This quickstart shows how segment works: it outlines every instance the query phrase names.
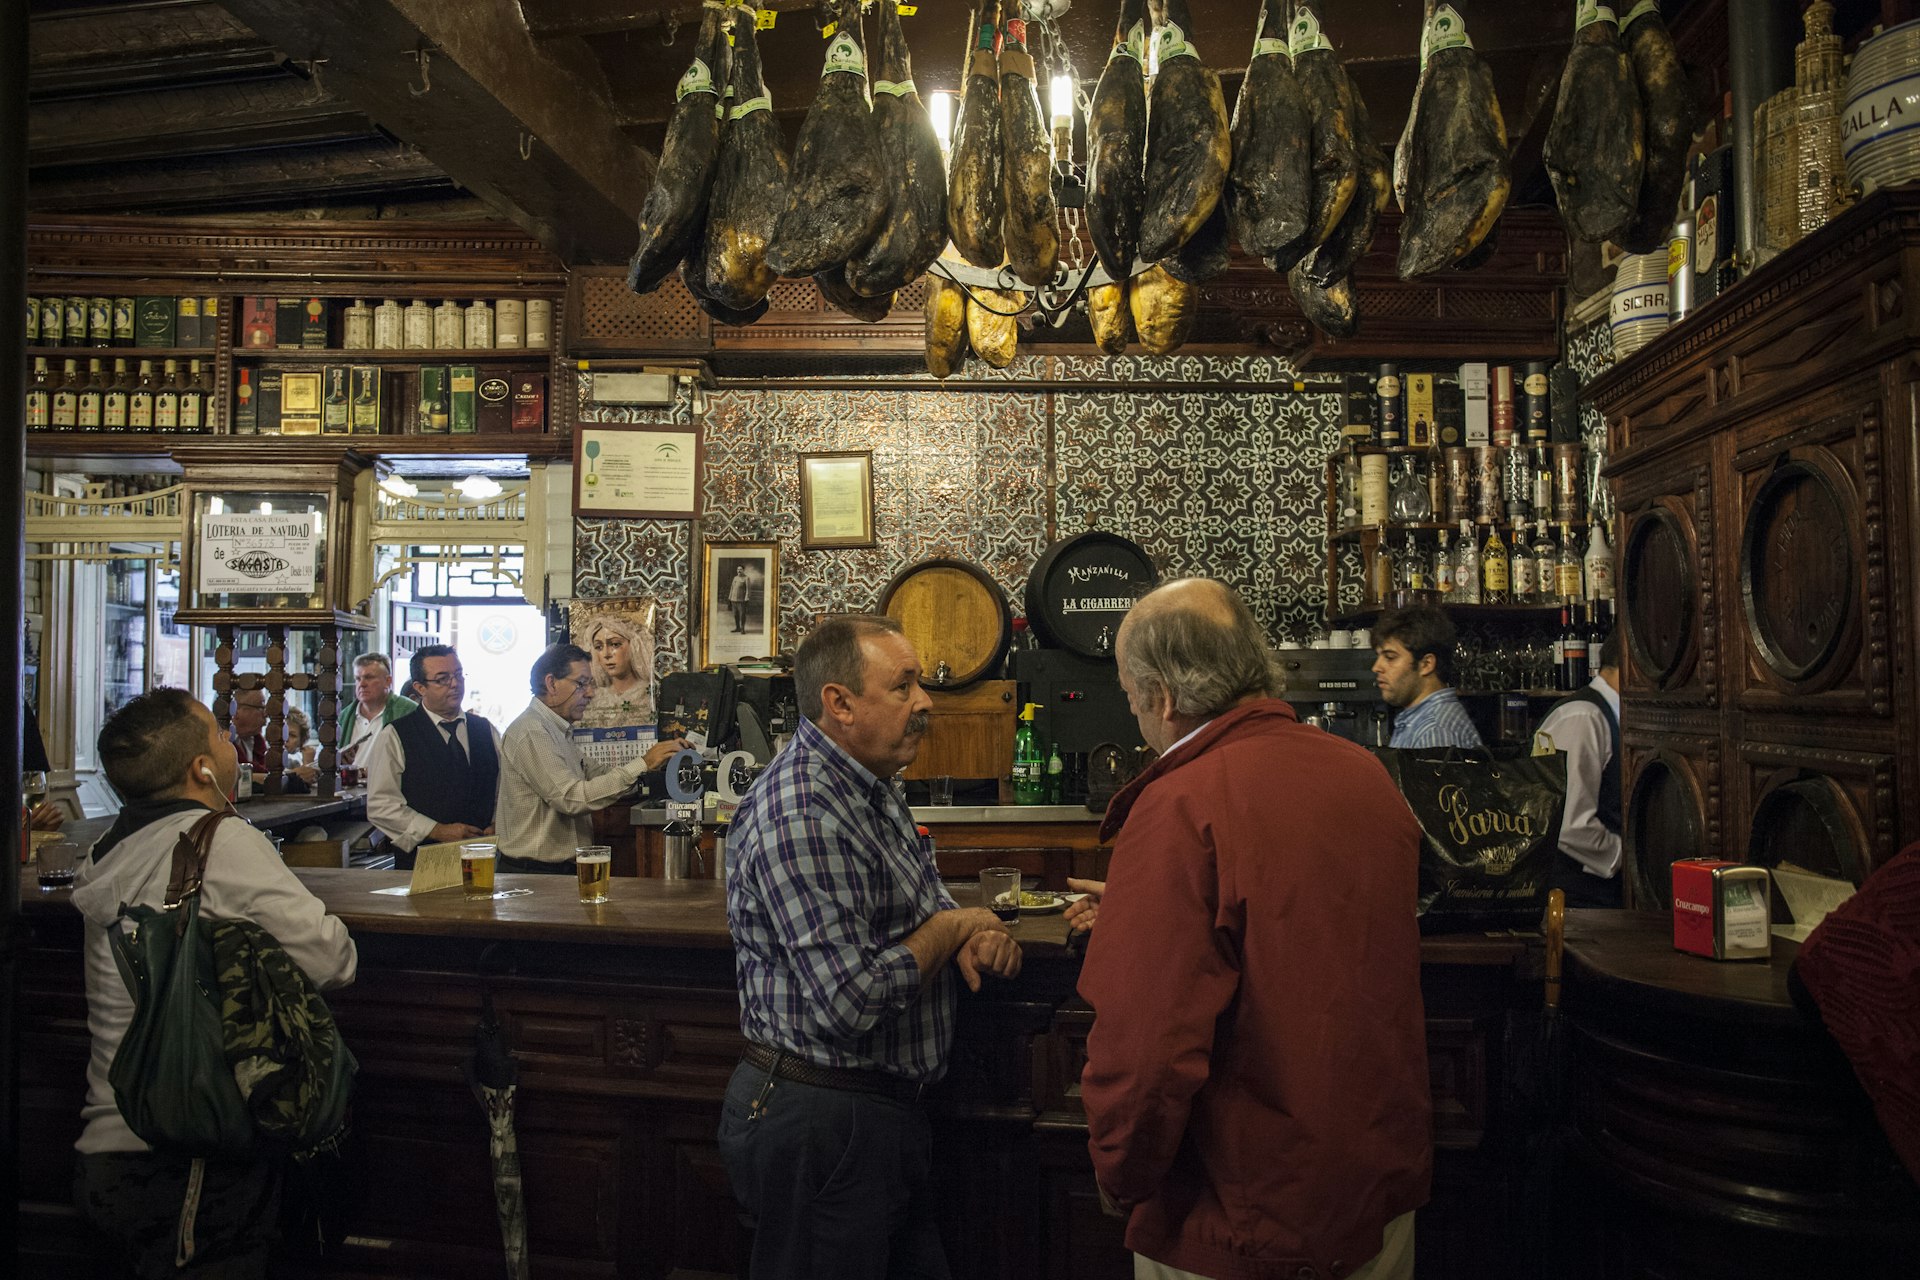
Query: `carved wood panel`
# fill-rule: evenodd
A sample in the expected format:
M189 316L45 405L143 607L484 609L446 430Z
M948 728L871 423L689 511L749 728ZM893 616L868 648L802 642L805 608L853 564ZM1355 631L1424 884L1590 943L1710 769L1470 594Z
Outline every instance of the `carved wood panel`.
M1621 484L1618 496L1621 555L1621 615L1625 628L1624 689L1653 706L1707 705L1717 696L1719 680L1719 618L1716 567L1714 493L1711 464L1697 451L1670 461L1638 485Z
M1733 846L1745 851L1744 860L1770 866L1785 861L1824 875L1859 883L1871 869L1896 853L1895 760L1889 755L1788 742L1748 741L1739 750L1744 823L1730 835Z
M1671 908L1671 863L1686 858L1705 856L1720 848L1720 770L1718 745L1710 740L1663 739L1652 742L1622 739L1623 844L1628 905L1645 911Z

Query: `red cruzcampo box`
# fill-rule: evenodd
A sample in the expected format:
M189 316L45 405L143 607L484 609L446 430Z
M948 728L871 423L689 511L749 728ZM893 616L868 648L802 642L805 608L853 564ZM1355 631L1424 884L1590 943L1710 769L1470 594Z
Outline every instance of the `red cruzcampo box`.
M1705 858L1676 860L1671 865L1675 949L1715 959L1763 959L1771 955L1770 875L1764 868Z
M543 432L546 428L546 403L547 379L544 373L516 373L513 379L511 428L513 432Z
M248 296L242 299L241 320L241 346L251 349L272 349L276 346L277 298Z

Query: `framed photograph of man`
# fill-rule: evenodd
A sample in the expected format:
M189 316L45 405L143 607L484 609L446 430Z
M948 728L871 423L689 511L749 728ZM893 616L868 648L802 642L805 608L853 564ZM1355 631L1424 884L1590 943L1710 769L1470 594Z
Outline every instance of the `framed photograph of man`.
M702 628L701 661L703 666L737 662L747 658L772 656L777 650L778 543L716 542L705 543L703 593L706 617Z
M651 597L630 598L574 601L569 608L569 628L572 642L588 652L591 659L590 673L594 681L593 693L580 728L624 728L655 724L654 688L655 666L654 642L657 602Z

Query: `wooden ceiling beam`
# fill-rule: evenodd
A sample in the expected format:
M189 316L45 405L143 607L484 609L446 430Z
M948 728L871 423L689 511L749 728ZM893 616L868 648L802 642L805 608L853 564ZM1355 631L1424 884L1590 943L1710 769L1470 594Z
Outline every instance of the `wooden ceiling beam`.
M386 131L416 146L425 157L569 263L623 261L636 241L635 218L655 169L655 159L618 130L605 99L604 77L591 61L538 46L509 7L464 0L376 0L352 5L313 3L309 0L228 0L226 8L297 61L320 60L322 83L361 109Z
M528 30L537 39L546 40L647 30L670 24L686 27L697 25L703 6L699 3L646 3L642 0L520 0ZM783 13L812 10L816 0L758 0L757 9Z
M153 93L130 93L71 100L55 110L35 112L30 119L29 156L33 167L147 160L219 151L302 145L367 137L375 132L368 117L309 82L283 72L277 80L221 84Z
M27 193L30 209L51 212L179 213L229 211L243 207L267 205L292 208L307 204L396 196L447 188L448 177L418 152L385 139L174 160L77 167L33 176Z

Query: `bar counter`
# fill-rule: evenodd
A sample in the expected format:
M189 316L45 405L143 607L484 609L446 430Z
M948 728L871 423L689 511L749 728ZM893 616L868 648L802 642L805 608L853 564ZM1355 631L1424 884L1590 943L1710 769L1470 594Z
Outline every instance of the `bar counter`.
M571 878L499 875L498 889L531 889L525 896L469 902L458 889L412 898L371 892L404 882L398 873L324 869L298 873L354 933L361 957L358 982L329 998L361 1066L355 1101L348 1244L330 1269L290 1260L274 1274L467 1277L499 1271L485 1119L460 1075L484 1001L498 1013L521 1072L516 1117L537 1277L733 1277L744 1241L715 1139L721 1095L742 1049L722 886L709 882L615 878L608 904L582 906ZM1119 1222L1101 1214L1088 1163L1077 1084L1092 1013L1074 994L1079 964L1060 914L1026 915L1014 929L1026 953L1021 977L961 995L956 1042L947 1078L931 1092L944 1233L954 1276L988 1280L1131 1277ZM1538 938L1474 935L1426 940L1422 950L1438 1150L1433 1204L1421 1214L1421 1274L1432 1277L1503 1275L1504 1218L1514 1197L1504 1049L1511 1019L1528 1019L1540 1001ZM61 892L25 890L22 909L33 934L23 971L22 1276L68 1275L88 1245L70 1206L69 1187L88 1048L78 918ZM960 883L955 898L971 901L978 887Z

